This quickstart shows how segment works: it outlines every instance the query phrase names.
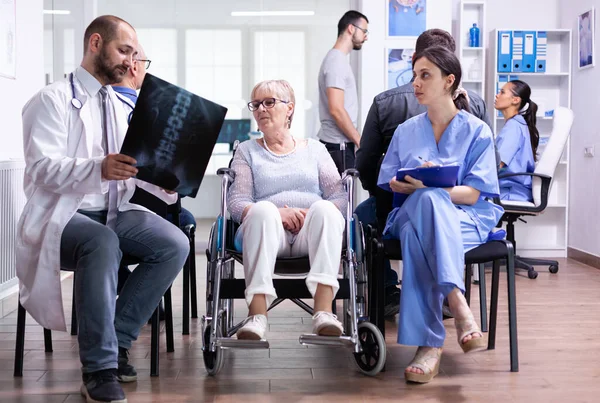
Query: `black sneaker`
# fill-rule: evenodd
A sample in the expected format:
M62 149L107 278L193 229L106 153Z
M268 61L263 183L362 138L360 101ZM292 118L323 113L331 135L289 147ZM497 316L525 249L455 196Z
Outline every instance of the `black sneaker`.
M128 363L128 350L119 346L117 378L119 382L127 383L137 381L137 373L134 367Z
M400 297L400 290L395 286L389 286L391 287L386 287L385 292L385 300L384 313L384 317L392 317L396 315L399 311Z
M82 375L83 383L79 392L86 398L86 403L127 403L127 400L121 387L117 380L117 369L108 369L85 374Z

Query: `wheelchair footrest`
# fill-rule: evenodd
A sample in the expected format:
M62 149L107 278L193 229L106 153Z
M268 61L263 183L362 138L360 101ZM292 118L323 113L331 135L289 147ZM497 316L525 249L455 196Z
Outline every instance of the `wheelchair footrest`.
M305 279L284 279L278 278L273 280L273 284L279 298L288 299L294 298L297 299L309 299L313 297L308 290L305 283ZM244 292L246 287L244 279L221 279L220 299L245 299L245 294ZM349 287L349 281L346 279L339 279L340 288L335 298L338 299L348 299L350 294Z
M351 348L355 346L355 341L351 337L347 336L334 337L328 336L320 336L313 334L304 334L299 337L300 344L305 345L323 345L345 347Z
M218 338L216 344L220 347L226 349L232 348L255 349L269 349L269 342L266 340L241 340L230 338Z

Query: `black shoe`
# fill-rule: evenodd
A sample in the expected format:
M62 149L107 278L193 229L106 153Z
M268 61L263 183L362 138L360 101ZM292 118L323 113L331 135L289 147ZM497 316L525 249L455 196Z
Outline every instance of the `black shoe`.
M128 350L119 346L118 364L117 377L119 381L125 383L133 382L137 380L137 373L134 367L128 363Z
M127 403L127 400L121 387L117 380L117 369L108 369L85 374L82 375L83 383L79 392L86 398L86 403Z
M396 315L399 311L400 297L400 290L395 286L389 286L391 287L386 287L385 292L385 300L384 313L384 317L392 317Z

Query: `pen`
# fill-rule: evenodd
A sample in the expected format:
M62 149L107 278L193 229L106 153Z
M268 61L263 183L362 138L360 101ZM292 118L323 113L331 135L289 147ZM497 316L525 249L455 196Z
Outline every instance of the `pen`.
M424 159L420 156L418 156L418 160L419 159L424 162L430 162Z

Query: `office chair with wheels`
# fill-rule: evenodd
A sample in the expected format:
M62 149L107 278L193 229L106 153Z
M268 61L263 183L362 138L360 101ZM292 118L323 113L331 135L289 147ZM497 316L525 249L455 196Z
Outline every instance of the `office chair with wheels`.
M517 246L515 236L514 223L518 220L525 222L521 217L526 216L536 216L544 212L548 204L548 199L552 181L570 132L573 121L573 113L569 108L559 107L554 110L553 129L547 145L533 173L516 173L500 174L499 178L527 175L532 177L532 184L533 202L513 201L496 199L495 202L503 207L505 212L500 222L507 222L507 239L513 243L516 254ZM534 270L534 265L548 265L550 273L557 273L559 269L559 263L555 260L537 259L515 256L515 268L528 270L528 278L533 279L537 278L538 273Z

